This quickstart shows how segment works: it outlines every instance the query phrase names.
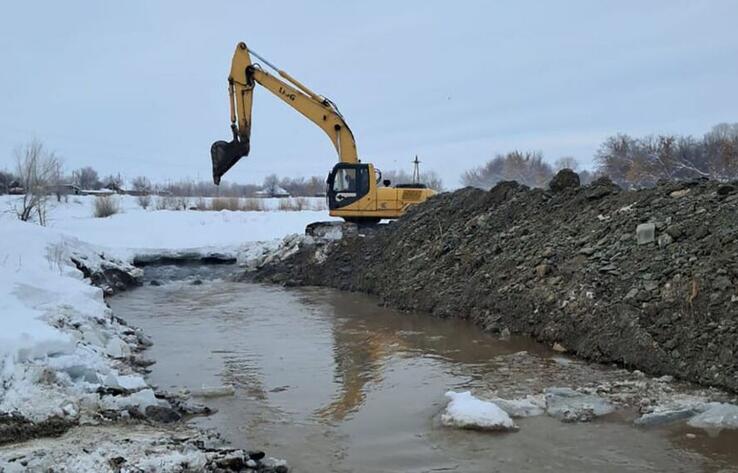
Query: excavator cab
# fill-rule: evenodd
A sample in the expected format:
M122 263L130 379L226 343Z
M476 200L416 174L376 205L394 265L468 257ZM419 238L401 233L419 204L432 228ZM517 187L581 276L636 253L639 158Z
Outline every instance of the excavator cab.
M340 163L334 166L327 179L327 186L326 193L329 210L339 209L357 202L369 193L371 188L370 181L370 169L368 164Z

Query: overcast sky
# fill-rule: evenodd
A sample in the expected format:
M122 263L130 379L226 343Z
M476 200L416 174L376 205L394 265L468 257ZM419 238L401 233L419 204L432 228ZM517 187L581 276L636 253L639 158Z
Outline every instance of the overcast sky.
M0 168L13 168L13 149L35 136L63 157L69 170L90 164L104 174L120 172L126 179L144 174L156 181L183 178L210 179L209 147L213 140L229 138L226 81L234 45L240 40L318 92L337 103L355 133L360 157L384 169L410 169L410 161L418 153L425 168L439 172L448 188L457 186L460 172L511 149L541 150L549 161L570 154L588 166L602 139L619 131L632 134L673 133L700 135L718 122L738 122L738 1L467 1L276 2L260 1L26 1L2 2L0 18ZM259 183L269 172L284 176L325 175L337 159L331 143L320 130L263 89L256 91L251 153L225 179Z

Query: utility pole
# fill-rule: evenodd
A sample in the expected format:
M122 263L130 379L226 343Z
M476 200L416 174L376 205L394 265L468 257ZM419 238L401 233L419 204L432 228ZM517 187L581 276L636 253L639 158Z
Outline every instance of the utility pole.
M416 155L414 160L413 163L414 164L412 182L413 180L413 184L418 184L420 181L420 175L419 166L420 162L417 155Z

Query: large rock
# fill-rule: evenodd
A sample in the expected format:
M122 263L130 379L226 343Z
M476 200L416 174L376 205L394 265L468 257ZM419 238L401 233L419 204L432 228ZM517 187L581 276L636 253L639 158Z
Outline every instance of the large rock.
M655 237L656 225L653 223L642 223L637 226L636 231L637 243L640 245L651 243L655 241Z
M612 180L604 176L593 181L586 190L585 194L588 200L597 200L620 191L620 188Z
M554 192L561 192L570 189L575 189L580 187L580 179L577 173L570 169L566 168L559 171L552 179L549 184L550 190Z
M157 405L150 405L145 408L145 416L150 419L157 422L166 423L173 423L178 421L181 419L181 415L173 409L169 407L165 406Z

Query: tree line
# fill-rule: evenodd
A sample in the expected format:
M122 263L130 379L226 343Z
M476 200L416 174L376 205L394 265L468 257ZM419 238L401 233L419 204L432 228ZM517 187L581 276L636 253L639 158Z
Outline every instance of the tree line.
M485 163L464 172L461 178L462 185L489 188L501 181L514 180L531 187L545 187L558 170L568 168L578 171L582 184L587 184L596 177L607 176L622 187L635 188L654 185L660 180L682 180L702 177L721 181L738 180L738 123L724 123L715 126L701 137L670 135L652 135L641 137L619 134L606 138L594 156L594 169L583 169L574 157L563 157L549 163L538 151L515 151L497 155ZM219 187L208 181L180 180L154 184L147 176L138 176L127 183L118 175L100 176L92 166L86 166L65 174L63 163L54 153L47 150L40 141L33 141L16 151L16 169L0 171L0 194L7 193L14 187L21 189L42 189L59 197L63 186L75 186L80 189L97 190L105 188L117 191L129 188L139 194L158 194L187 197L251 197L264 192L268 195L286 192L293 196L316 196L325 193L324 177L280 177L275 174L267 176L261 184L243 184L224 181ZM382 177L396 184L413 182L410 174L403 170L385 171ZM420 181L437 190L443 190L443 182L434 171L421 173Z
M181 197L253 197L260 194L277 195L287 192L291 196L302 197L321 196L325 194L325 178L320 176L302 177L280 177L276 174L267 175L261 184L246 184L224 181L218 186L209 181L197 181L190 179L183 179L161 183L155 183L147 176L138 176L127 182L118 174L101 177L93 167L87 166L75 170L68 174L64 174L61 161L54 157L57 172L54 179L48 179L46 185L50 187L63 186L74 186L81 190L95 190L108 189L114 191L131 190L138 194L160 194ZM24 187L17 176L21 173L0 170L0 194L7 193L13 186ZM389 179L393 183L412 183L411 175L403 170L391 170L382 174L383 179ZM421 181L430 187L440 191L443 185L442 180L434 171L421 173ZM44 146L39 142L35 142L19 150L16 157L23 154L29 146Z
M581 169L578 161L572 157L562 157L552 164L545 160L540 152L516 151L497 155L482 165L464 172L461 180L464 185L485 188L490 188L500 181L514 180L531 187L545 187L558 170L568 168L579 172L581 183L586 184L597 177L606 176L622 187L631 188L653 186L660 180L687 180L701 177L721 181L738 180L738 123L729 124L725 123L715 126L701 138L675 135L651 135L643 137L633 137L626 134L618 134L606 139L594 156L594 170Z

